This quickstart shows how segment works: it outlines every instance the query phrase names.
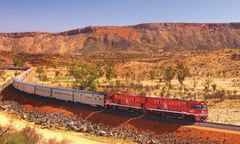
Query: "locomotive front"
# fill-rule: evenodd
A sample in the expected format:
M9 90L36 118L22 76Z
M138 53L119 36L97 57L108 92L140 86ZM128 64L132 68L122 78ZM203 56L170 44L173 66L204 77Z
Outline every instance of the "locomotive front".
M193 114L194 116L195 121L207 121L208 117L208 107L206 103L205 102L201 102L193 101L191 102L190 103L190 107L189 112Z

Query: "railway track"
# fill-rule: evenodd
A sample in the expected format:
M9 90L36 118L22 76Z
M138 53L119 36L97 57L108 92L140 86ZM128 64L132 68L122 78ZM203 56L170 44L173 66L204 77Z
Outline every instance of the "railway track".
M193 125L202 127L213 128L225 130L238 131L240 132L240 126L236 125L226 124L221 123L207 122L198 122L186 121L175 119L169 119L153 116L144 116L145 119L157 120L170 123L177 123L183 125Z
M219 123L207 122L196 122L194 123L193 124L193 125L205 127L212 128L221 129L225 130L240 131L240 126L235 125L223 124Z

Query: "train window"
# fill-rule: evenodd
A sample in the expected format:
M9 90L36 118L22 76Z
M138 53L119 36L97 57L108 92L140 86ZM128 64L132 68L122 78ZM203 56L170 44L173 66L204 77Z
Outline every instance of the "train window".
M201 105L197 105L196 104L195 109L201 109Z
M208 109L207 105L201 105L201 109L203 110L207 110Z
M209 108L205 105L191 105L190 108L200 110L207 110Z

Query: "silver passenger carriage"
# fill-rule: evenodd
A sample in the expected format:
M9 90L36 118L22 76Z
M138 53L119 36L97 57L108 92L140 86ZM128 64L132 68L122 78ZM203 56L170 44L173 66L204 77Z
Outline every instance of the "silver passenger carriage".
M104 94L99 93L95 92L88 91L78 90L74 90L73 93L73 102L78 102L84 104L86 104L94 106L99 106L104 107Z
M73 101L73 89L61 88L53 88L52 91L52 98L53 98L66 101Z
M51 97L52 89L51 87L39 85L36 85L35 90L35 94L40 96L47 97Z

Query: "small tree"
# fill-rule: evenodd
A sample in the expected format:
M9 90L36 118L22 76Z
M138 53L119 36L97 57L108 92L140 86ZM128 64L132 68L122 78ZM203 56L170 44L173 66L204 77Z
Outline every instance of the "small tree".
M99 86L99 82L97 81L92 81L90 85L90 86L89 90L96 91L98 90Z
M205 97L210 98L209 92L210 90L210 86L212 82L212 79L208 78L207 78L203 84L204 88L203 90L204 92Z
M176 73L176 72L173 66L166 66L168 67L163 67L162 66L161 71L163 75L164 80L168 81L167 82L167 84L169 91L171 88L171 81L174 77Z
M96 79L100 77L101 75L101 74L100 70L97 70L95 66L91 66L86 64L78 64L80 65L75 65L71 67L70 72L76 80L74 84L74 88L85 90L91 90L95 91L97 90L99 85L97 81L96 83Z
M16 58L14 59L13 60L13 65L16 66L23 66L24 62L23 64L23 61L17 58Z
M185 77L190 75L190 72L188 67L182 63L178 63L176 67L177 77L180 84L181 86L181 90L183 87L183 83L185 79Z
M118 91L121 84L121 81L120 80L116 80L115 82L116 88L117 86L117 91Z
M215 84L213 84L211 85L214 92L216 92L216 89L217 85Z
M116 80L116 82L115 80L116 86L120 86L121 85L121 81L120 80Z
M42 81L46 81L47 77L46 75L43 75L44 71L42 67L38 67L36 70L37 75L38 73L38 78Z
M156 71L155 70L151 70L150 73L150 79L153 80L156 78Z
M61 73L59 72L61 71L56 71L55 73L55 77L59 77Z
M44 71L42 67L39 67L36 69L36 73L38 73L38 78Z
M210 88L209 90L210 86L211 82L212 84L212 79L207 78L204 83L204 90L205 92L209 92Z
M106 69L106 77L109 81L110 80L115 77L116 77L116 71L114 67L109 67L107 68Z

